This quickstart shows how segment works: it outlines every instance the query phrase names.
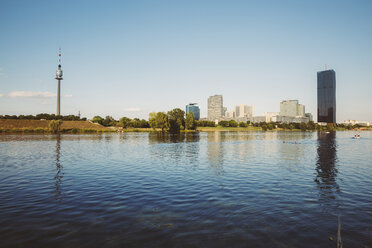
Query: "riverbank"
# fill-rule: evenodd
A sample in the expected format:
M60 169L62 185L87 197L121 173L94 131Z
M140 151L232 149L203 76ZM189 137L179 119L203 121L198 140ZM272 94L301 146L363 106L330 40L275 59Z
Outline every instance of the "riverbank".
M60 133L91 133L114 132L151 132L156 131L160 133L161 129L143 128L129 128L107 127L88 121L62 121L60 128ZM4 119L0 119L0 133L54 133L49 128L50 120L22 120ZM180 132L217 132L221 131L236 132L263 131L317 131L315 130L287 129L279 128L275 128L271 130L264 130L261 126L235 127L224 127L218 126L216 127L199 127L195 130L185 130ZM372 131L372 128L368 127L362 127L358 129L353 129L350 131ZM340 127L335 127L333 131L349 131L348 129ZM325 132L329 130L321 130Z
M50 120L20 120L4 119L0 119L0 133L52 133L49 127ZM90 121L62 121L60 128L60 133L85 133L108 132L116 132L116 128L112 127L105 127L101 125L89 122Z
M317 131L317 129L313 130L290 129L278 128L274 128L270 130L265 130L261 127L247 126L249 127L224 127L219 126L215 127L198 127L196 131L205 132L228 131L231 132L238 132L259 131ZM370 128L364 127L366 128L352 129L350 130L345 128L337 127L330 131L372 131L372 128ZM318 130L321 131L329 131L327 130Z

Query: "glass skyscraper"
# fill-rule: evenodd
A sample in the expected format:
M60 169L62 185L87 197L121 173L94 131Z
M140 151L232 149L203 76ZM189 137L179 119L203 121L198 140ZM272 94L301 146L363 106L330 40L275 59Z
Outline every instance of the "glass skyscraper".
M197 107L196 103L191 103L187 105L186 106L186 114L190 113L192 110L194 117L195 120L199 120L200 118L200 110L198 106Z
M317 73L317 101L318 105L317 112L317 121L327 123L336 123L336 79L334 70L328 70L322 71Z

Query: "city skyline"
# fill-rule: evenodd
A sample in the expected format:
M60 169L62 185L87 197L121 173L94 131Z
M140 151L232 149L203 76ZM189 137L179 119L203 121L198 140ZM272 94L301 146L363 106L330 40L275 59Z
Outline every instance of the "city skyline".
M18 3L9 1L4 3L0 13L0 27L5 33L0 46L0 114L22 114L55 113L57 86L54 76L59 45L63 51L64 80L61 94L63 115L80 113L89 118L98 115L110 115L116 118L127 116L147 119L150 112L167 111L177 107L182 109L190 102L196 102L200 107L200 117L207 117L207 97L216 94L224 95L224 106L232 110L236 104L251 104L255 106L255 114L260 115L265 112L279 112L279 102L288 99L298 99L315 118L317 112L317 72L323 71L326 64L337 72L337 122L349 119L372 121L371 101L369 95L372 90L371 81L372 56L370 52L372 47L372 35L369 31L372 18L369 14L372 9L372 3L365 1L351 2L341 1L324 3L320 1L310 3L284 2L279 4L273 1L268 3L236 1L231 4L217 1L212 3L195 1L184 3L173 3L169 1L135 3L125 2L113 2L109 5L97 3L88 4L67 2L61 5L57 2ZM58 8L63 14L56 23L54 11Z

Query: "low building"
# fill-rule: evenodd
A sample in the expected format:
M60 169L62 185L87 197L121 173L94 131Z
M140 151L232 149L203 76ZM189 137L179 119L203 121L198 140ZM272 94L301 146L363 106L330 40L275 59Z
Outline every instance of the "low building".
M309 122L309 118L304 116L303 117L299 116L291 117L293 116L283 116L279 115L278 117L277 115L276 121L280 123L303 123L301 122L307 123Z
M350 120L345 120L343 124L348 125L355 125L366 126L370 126L371 124L371 123L366 121Z
M265 118L266 116L266 122L276 122L277 120L277 118L276 118L279 114L279 112L266 112L267 113L264 113Z

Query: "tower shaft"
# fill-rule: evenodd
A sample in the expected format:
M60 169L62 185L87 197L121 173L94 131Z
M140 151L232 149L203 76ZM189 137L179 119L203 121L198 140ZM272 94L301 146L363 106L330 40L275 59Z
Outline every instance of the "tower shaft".
M56 78L54 79L58 80L57 97L57 116L61 115L60 108L60 94L61 82L59 81L63 80L63 73L61 67L61 50L59 50L59 61L58 68L56 72Z
M57 99L57 116L61 115L60 114L60 79L58 79L58 84Z

